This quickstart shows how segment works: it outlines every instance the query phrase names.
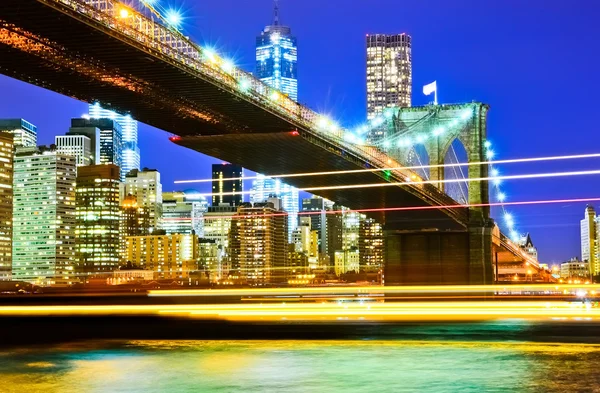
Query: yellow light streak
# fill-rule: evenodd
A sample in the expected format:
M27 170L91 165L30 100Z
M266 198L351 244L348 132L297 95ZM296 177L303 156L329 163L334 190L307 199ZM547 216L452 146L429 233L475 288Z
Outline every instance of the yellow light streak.
M331 303L287 303L265 304L183 305L116 305L94 306L8 306L0 307L0 316L122 316L172 316L205 319L236 321L303 321L326 322L369 321L479 321L515 318L530 320L600 320L600 309L588 307L584 304L554 301L491 302L487 301L433 302L423 302Z

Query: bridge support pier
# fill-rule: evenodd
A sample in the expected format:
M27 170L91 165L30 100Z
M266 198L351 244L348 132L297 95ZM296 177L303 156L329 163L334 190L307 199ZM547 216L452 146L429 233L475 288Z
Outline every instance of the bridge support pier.
M385 239L386 259L384 272L385 276L385 285L463 285L492 284L494 277L493 270L492 237L493 223L489 225L470 225L467 231L409 231L385 230Z

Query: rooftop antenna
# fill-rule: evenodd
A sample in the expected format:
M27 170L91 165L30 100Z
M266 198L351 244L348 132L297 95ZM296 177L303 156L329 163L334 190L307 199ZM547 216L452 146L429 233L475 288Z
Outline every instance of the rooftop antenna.
M278 26L279 24L279 0L274 0L274 20L273 24L274 26Z

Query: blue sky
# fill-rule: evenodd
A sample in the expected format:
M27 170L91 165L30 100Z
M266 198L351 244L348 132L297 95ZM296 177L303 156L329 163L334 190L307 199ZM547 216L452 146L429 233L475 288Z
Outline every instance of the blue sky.
M421 86L435 79L438 83L440 103L478 101L490 104L488 132L499 158L510 158L599 152L598 105L600 53L597 49L600 36L600 3L595 0L576 0L569 2L554 0L426 0L328 0L281 1L281 22L291 27L299 42L299 100L320 112L328 113L349 127L365 120L365 34L370 33L409 33L413 39L413 105L425 104L429 100L420 94ZM255 37L272 19L272 0L229 0L211 1L171 0L170 4L181 8L186 15L184 31L197 41L212 46L234 58L239 66L249 71L253 69ZM0 76L0 117L24 117L38 126L40 143L52 143L54 135L66 132L71 118L86 113L86 104L4 77ZM580 203L511 208L520 231L530 231L544 262L559 262L579 254L579 225L585 206ZM174 179L210 178L210 164L220 161L170 144L164 132L141 124L140 145L143 166L160 169L165 190L175 190ZM510 200L600 197L600 183L597 177L513 181L503 185ZM590 161L500 166L501 173L514 174L597 168L600 160Z

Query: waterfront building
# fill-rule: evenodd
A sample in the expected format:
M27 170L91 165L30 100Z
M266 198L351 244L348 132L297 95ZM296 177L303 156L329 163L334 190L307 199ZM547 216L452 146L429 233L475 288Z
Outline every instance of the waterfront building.
M589 264L590 263L579 261L576 257L560 265L560 277L565 280L580 279L587 279L590 277Z
M297 39L293 36L290 27L280 25L278 1L275 0L274 15L273 24L265 27L256 40L256 65L255 76L268 85L286 95L294 101L298 101L297 55Z
M6 132L0 132L0 280L8 280L11 278L12 264L12 247L13 225L13 179L14 147L13 142L14 138L14 134Z
M318 250L319 254L327 254L327 238L326 199L314 196L310 198L304 198L302 201L302 213L309 213L305 216L311 219L311 230L317 231L318 237Z
M15 147L33 147L37 146L37 127L26 120L22 119L0 119L0 132L7 132L14 135L13 143Z
M188 278L190 273L198 271L198 237L193 234L156 234L158 235L136 236L126 237L126 257L127 261L139 266L143 269L155 272L155 278L160 279L169 279Z
M373 219L365 217L361 219L359 229L359 247L360 271L368 273L377 273L383 268L384 260L384 238L382 225Z
M231 206L239 206L243 200L243 168L238 165L224 163L222 164L213 164L212 167L212 206L219 206L223 204L228 204ZM225 180L227 179L234 179L232 180Z
M94 165L79 167L77 171L76 197L77 215L76 240L77 272L84 274L105 273L114 271L118 268L120 260L119 250L120 230L121 219L119 197L120 172L118 166L111 164L105 165Z
M270 198L268 202L252 204L247 203L240 206L238 210L237 222L239 233L239 255L240 271L242 276L248 284L259 286L285 282L287 277L286 273L288 252L287 215L277 214L283 212L280 199Z
M136 201L136 209L140 207L144 209L148 219L147 223L148 227L142 230L151 234L160 228L162 217L162 187L160 174L157 170L145 168L141 171L134 169L126 175L125 182L122 195L127 196L132 195Z
M104 109L97 102L89 105L89 116L94 119L107 118L113 120L118 123L122 131L122 146L121 155L122 153L121 163L122 177L131 171L135 169L139 170L141 164L140 151L138 145L138 122L129 115L128 114L122 115L110 110Z
M598 219L595 211L593 207L588 205L586 208L584 218L580 223L581 249L581 257L582 262L587 262L589 266L591 276L597 275L599 273L598 258Z
M394 107L411 107L412 78L411 37L405 33L396 35L374 34L366 36L367 63L366 67L367 73L367 112L369 120L373 119L387 108ZM367 136L370 141L376 141L384 136L384 128L376 127L371 130Z
M217 249L217 255L216 266L210 266L210 276L212 281L219 281L227 278L230 272L234 267L239 268L239 266L234 266L234 260L232 262L230 242L238 240L240 238L231 234L232 225L238 225L233 223L233 219L237 212L237 207L226 204L218 206L210 206L204 216L204 233L203 238L214 242ZM240 248L236 246L236 251Z
M278 179L273 179L257 173L257 179L253 181L253 185L250 196L250 203L264 203L270 198L276 198L280 199L284 210L288 213L288 232L289 236L288 241L292 241L291 236L298 225L299 199L299 189L282 182Z
M12 274L13 280L21 280L41 285L68 285L79 281L74 272L75 256L76 199L75 194L76 172L76 163L73 157L60 154L50 148L40 147L16 148L14 168L13 229L13 253Z
M335 251L335 257L334 266L335 274L338 276L345 273L352 272L358 273L360 270L360 257L359 250L355 248L350 249Z

